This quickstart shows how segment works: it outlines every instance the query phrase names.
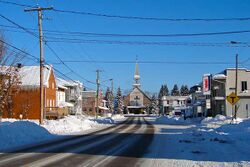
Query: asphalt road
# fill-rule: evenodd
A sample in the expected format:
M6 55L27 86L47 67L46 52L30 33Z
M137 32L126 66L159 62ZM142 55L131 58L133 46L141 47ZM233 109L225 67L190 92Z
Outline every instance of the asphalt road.
M149 123L142 117L129 117L125 122L102 130L85 135L73 136L68 137L58 140L45 143L20 150L14 152L6 153L0 155L0 167L25 166L29 167L46 166L92 166L140 166L143 162L143 157L152 141L154 136L154 126Z

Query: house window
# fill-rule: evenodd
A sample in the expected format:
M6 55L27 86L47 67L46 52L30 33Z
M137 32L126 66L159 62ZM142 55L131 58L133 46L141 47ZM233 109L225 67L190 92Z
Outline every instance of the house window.
M242 81L241 84L241 90L242 92L247 90L247 81Z
M50 105L48 106L52 107L52 100L50 100Z
M52 81L52 89L54 89L54 83Z
M141 99L137 96L133 99L135 100L139 100Z

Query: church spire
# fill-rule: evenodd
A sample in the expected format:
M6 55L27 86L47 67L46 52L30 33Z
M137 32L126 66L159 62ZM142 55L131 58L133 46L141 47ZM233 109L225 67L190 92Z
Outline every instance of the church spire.
M140 83L139 80L140 82L139 68L138 61L136 57L135 71L134 76L135 83L132 85L135 87L140 87Z

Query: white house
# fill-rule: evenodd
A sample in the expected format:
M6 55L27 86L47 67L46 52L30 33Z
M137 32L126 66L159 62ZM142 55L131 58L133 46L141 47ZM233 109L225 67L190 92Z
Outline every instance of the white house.
M189 96L164 96L162 97L163 107L163 112L166 113L173 112L171 111L177 110L186 109L188 98L189 100Z
M62 90L63 88L65 91L65 102L67 102L66 104L70 103L71 105L72 103L73 107L70 107L69 113L75 115L73 114L82 113L82 97L83 85L81 82L77 81L69 81L59 78L57 78L57 83L60 85L61 89L61 91L58 91L58 96L59 104L61 100L61 104L62 103L64 99L63 98L64 93ZM60 101L59 99L60 97Z

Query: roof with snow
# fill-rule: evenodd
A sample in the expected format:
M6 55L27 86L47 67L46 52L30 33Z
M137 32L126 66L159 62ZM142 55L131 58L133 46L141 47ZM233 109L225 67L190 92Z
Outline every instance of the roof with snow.
M95 97L96 95L96 91L83 91L82 93L82 97L86 97L84 98L91 97Z
M40 86L40 66L25 66L21 67L19 72L21 80L21 85L24 86ZM43 69L44 69L43 74L44 86L48 86L49 77L51 73L52 69L52 66L50 65L45 65Z
M221 73L213 75L213 79L226 79L228 77L224 74Z
M188 96L163 96L162 98L163 102L165 100L186 100L190 97Z
M18 68L18 73L20 77L21 82L21 86L29 88L32 87L39 87L40 85L40 66L23 66L20 68ZM47 87L48 85L49 78L53 68L51 65L45 65L43 69L44 69L43 77L44 85L45 86ZM11 66L1 66L0 71L2 73L6 73L6 71L7 69L7 72L11 72L11 70L15 70L12 68L8 68Z
M56 82L58 86L65 87L72 87L80 85L80 86L84 85L79 81L75 81L71 80L73 81L69 80L65 80L61 78L56 78Z

